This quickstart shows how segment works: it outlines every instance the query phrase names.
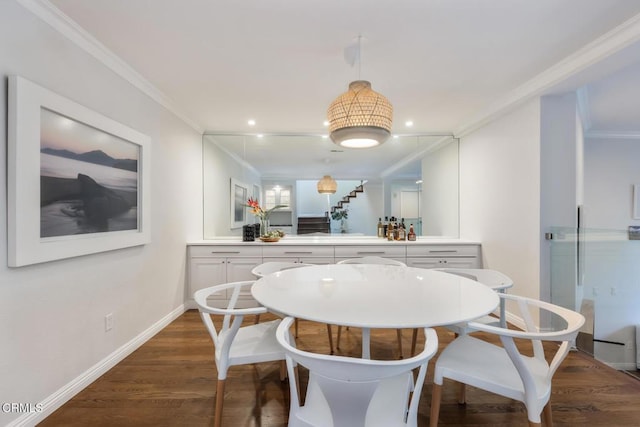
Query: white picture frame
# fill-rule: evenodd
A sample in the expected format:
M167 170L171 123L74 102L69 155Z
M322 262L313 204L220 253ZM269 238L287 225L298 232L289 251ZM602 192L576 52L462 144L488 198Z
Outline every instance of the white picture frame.
M247 214L247 201L250 196L249 187L248 185L234 178L230 178L230 228L235 229L239 228L246 224Z
M19 76L9 76L8 102L8 267L17 267L147 244L150 240L150 144L147 136ZM122 157L91 157L90 153L105 154L111 150L133 154ZM47 147L50 140L62 147L77 147L86 151L79 153ZM85 169L93 171L101 169L104 176L97 178L85 173ZM117 177L125 182L115 190L112 183ZM52 166L46 163L51 156L61 163ZM105 151L94 148L105 147Z
M640 184L635 184L634 186L633 184L632 209L632 215L633 219L640 219Z

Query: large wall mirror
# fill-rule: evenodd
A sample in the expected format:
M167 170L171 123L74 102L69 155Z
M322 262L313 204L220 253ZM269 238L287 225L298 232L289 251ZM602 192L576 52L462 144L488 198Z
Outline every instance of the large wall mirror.
M367 149L349 149L336 146L327 136L283 134L258 135L222 133L204 133L203 138L204 239L241 235L237 214L232 218L231 182L240 183L248 195L257 197L265 205L286 199L289 207L275 212L271 217L271 226L284 229L289 234L297 234L299 219L324 215L361 184L364 191L343 205L342 210L349 210L346 220L330 220L329 233L375 236L378 219L388 217L405 218L405 225L414 224L418 236L459 237L458 217L458 140L449 135L408 135L393 137L381 146ZM319 180L327 174L338 183L335 194L319 194L316 187ZM256 222L248 211L244 223Z

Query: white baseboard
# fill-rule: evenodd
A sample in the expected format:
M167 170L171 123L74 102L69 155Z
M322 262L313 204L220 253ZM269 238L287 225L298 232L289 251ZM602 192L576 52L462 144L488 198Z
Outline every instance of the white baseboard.
M42 421L78 393L129 355L174 320L185 312L185 305L182 304L144 331L125 344L64 386L42 401L42 411L24 414L7 425L7 427L22 427L33 426Z

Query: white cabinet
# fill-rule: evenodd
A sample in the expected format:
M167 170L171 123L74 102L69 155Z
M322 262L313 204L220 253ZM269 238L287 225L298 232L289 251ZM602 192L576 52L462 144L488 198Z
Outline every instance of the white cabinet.
M255 276L250 271L262 262L262 247L227 246L190 246L189 253L188 286L187 305L191 308L195 308L195 303L192 296L197 290L219 284L247 280L254 280ZM238 307L254 305L250 293L250 289L246 288L240 296ZM209 302L215 306L222 307L226 305L229 295L221 293L212 297Z
M330 264L334 263L334 247L329 245L320 245L316 246L307 245L303 246L266 246L263 250L263 262L294 262L312 264Z
M411 267L424 268L482 268L480 257L479 245L466 244L468 245L451 245L447 246L439 245L433 245L407 246L407 265Z
M213 240L211 244L193 244L188 246L188 279L186 302L187 308L196 308L193 296L194 291L218 284L255 279L251 272L254 267L264 262L275 261L283 261L313 264L330 264L345 259L369 256L377 256L405 262L408 266L422 268L459 267L470 268L481 268L480 245L476 243L414 242L390 242L375 240L371 243L361 242L350 244L343 244L335 242L318 244L307 242L290 244L253 242L236 244L217 244ZM248 288L240 297L238 306L247 307L255 304ZM222 294L209 301L217 307L226 306L229 295Z
M403 262L406 262L406 245L402 243L396 243L398 244L382 245L378 244L374 246L373 245L343 246L336 246L335 251L335 260L338 262L346 259L357 258L368 256L376 256L384 258L388 258Z

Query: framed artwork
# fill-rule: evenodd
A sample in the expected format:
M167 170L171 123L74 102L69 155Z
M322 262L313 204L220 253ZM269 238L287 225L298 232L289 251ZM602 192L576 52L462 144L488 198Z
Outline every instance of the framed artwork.
M234 229L242 227L246 223L247 213L247 209L246 205L250 194L249 189L247 185L231 177L230 194L230 205L231 209L230 213L231 223L230 229Z
M9 76L8 143L8 263L11 268L145 244L150 241L150 146L148 137L126 126L18 76Z
M632 216L633 214L633 219L640 219L640 184L637 184L633 186L633 197L632 201L633 211Z

